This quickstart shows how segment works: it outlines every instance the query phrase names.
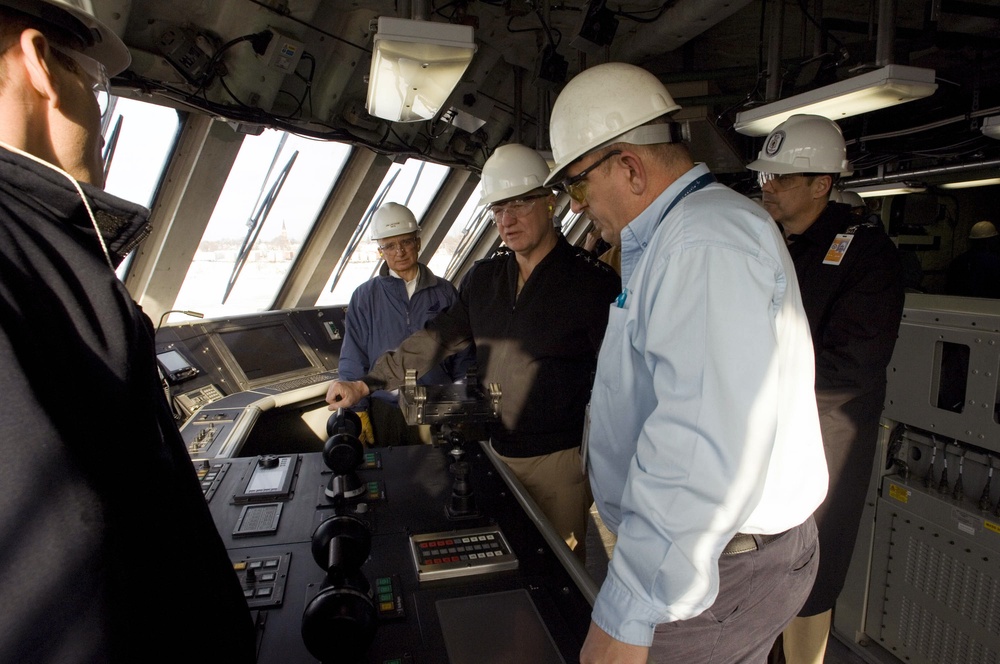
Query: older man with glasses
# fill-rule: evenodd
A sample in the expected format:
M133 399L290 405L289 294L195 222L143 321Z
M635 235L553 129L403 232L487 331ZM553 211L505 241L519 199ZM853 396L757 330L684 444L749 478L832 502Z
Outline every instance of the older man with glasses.
M376 276L357 287L351 297L345 318L345 328L338 368L339 377L344 380L357 380L366 374L381 354L397 347L405 338L424 327L429 321L449 308L458 298L457 290L450 282L433 274L427 266L419 262L420 228L413 213L405 205L389 202L377 209L371 217L371 238L384 262ZM418 426L408 426L398 406L397 392L378 390L353 406L363 424L362 442L381 445L420 444L426 437ZM473 359L471 350L465 350L440 362L419 377L419 383L425 385L451 383L463 379Z
M141 662L155 656L170 662L255 662L255 630L243 592L161 388L155 360L153 327L114 273L119 262L148 232L147 210L103 192L103 176L100 96L107 100L107 76L125 70L131 59L126 47L81 0L0 0L0 387L6 403L0 418L0 441L4 462L0 517L0 662ZM125 462L108 459L91 426L112 408ZM204 617L207 629L193 628L193 614Z
M809 331L791 261L777 227L758 205L717 182L705 165L695 165L670 114L680 109L655 75L629 64L608 63L585 70L567 84L553 106L549 127L556 165L547 181L569 192L574 211L587 212L608 242L621 245L623 290L611 312L597 367L590 410L589 469L594 498L605 524L618 535L614 552L592 612L592 624L579 659L582 663L678 662L697 664L763 661L775 637L805 602L815 575L818 545L811 514L825 494L827 477L812 386L813 370Z
M506 247L491 258L477 262L463 280L456 304L400 344L399 348L380 357L369 372L358 381L334 381L326 397L332 408L353 405L373 391L401 386L407 369L416 369L419 376L432 367L435 359L474 344L481 383L498 383L502 390L502 421L490 429L491 445L516 475L568 546L583 557L586 524L592 499L579 459L584 420L598 348L607 322L608 310L621 285L616 273L587 252L572 247L553 225L555 195L543 185L549 167L540 154L525 146L499 146L483 167L481 201Z

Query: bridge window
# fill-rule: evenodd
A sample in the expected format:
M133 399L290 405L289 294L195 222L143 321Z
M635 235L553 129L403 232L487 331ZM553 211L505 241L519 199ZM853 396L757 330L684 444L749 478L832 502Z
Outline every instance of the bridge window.
M493 225L486 213L486 208L477 205L481 193L477 190L473 193L432 258L427 265L434 274L455 281L458 270L471 253L484 232Z
M352 150L348 145L332 142L317 141L275 130L265 130L260 136L246 136L172 308L200 311L209 317L268 311Z
M178 133L180 121L177 111L169 108L125 98L112 97L113 108L105 132L106 191L121 198L146 207L150 206L162 179L168 158L174 147ZM120 279L127 273L129 260L125 260L117 271Z

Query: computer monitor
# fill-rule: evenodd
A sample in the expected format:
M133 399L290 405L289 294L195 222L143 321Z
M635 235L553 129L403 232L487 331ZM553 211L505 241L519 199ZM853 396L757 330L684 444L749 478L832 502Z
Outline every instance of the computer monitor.
M314 353L299 337L298 333L284 320L277 320L236 327L219 329L215 335L220 354L242 389L248 389L322 371L324 367Z

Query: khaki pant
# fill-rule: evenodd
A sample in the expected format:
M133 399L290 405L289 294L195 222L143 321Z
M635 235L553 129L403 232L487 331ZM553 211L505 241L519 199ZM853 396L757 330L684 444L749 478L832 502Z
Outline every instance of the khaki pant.
M549 454L525 458L499 456L512 471L547 518L555 531L566 543L582 562L586 553L586 530L590 507L593 501L588 478L581 470L579 446Z

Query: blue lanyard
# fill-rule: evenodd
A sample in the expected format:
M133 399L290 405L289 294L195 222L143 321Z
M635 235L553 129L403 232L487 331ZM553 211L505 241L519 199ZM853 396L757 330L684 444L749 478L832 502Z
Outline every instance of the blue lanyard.
M675 199L670 204L662 216L661 220L666 217L675 205L692 193L716 181L716 177L711 173L705 173L685 187Z
M716 177L711 173L705 173L686 186L670 204L658 221L657 226L668 215L675 205L689 195L702 188L716 181ZM619 308L624 308L630 291L626 287L616 298L616 306Z

